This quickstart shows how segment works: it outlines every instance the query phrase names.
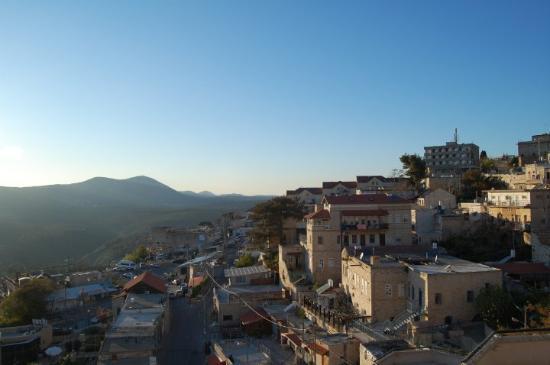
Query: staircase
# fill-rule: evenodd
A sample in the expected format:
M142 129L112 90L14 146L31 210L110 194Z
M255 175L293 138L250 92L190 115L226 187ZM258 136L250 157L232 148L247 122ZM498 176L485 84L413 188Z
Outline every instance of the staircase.
M385 329L385 333L391 333L395 332L399 330L408 323L412 321L415 317L420 315L420 313L414 311L406 310L397 316L396 316Z
M326 283L320 287L316 290L317 294L320 295L332 287L333 287L333 281L332 279L328 279L327 283Z

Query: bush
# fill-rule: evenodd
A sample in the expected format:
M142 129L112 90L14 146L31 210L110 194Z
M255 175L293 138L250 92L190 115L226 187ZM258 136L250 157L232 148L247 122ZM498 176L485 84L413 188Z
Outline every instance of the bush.
M249 254L246 254L240 257L239 257L235 265L237 267L246 267L254 265L254 261L253 257Z

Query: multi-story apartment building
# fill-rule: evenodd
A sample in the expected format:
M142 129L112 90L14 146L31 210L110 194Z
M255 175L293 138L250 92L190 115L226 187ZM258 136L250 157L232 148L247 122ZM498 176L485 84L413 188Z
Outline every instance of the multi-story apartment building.
M453 142L447 142L445 145L424 147L425 152L424 157L429 176L433 177L444 176L458 176L467 170L479 168L479 147L475 144L471 143L465 144L460 144L455 141Z
M377 193L373 194L336 196L325 196L318 210L306 216L306 242L301 242L306 250L306 262L307 270L314 282L323 283L331 278L335 283L340 282L341 274L340 256L342 247L351 246L365 247L370 246L403 245L412 244L411 217L412 202L393 195Z
M531 141L524 141L518 143L518 154L521 165L533 163L539 161L548 161L550 154L550 133L546 133L544 134L536 135L532 136Z
M371 316L371 322L386 322L385 326L390 329L397 330L410 321L415 319L435 325L457 321L471 321L476 313L474 301L481 289L489 285L502 286L502 272L495 268L447 256L437 258L411 257L404 260L366 256L355 257L342 250L342 286L359 314Z

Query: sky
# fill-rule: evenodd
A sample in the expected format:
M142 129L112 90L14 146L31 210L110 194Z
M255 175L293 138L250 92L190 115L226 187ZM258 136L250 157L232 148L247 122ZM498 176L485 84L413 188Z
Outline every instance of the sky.
M454 128L458 128L460 142L474 142L491 155L516 152L518 140L530 140L531 135L550 131L550 1L427 1L280 1L123 1L5 1L0 2L0 186L24 186L77 182L96 176L123 178L145 174L179 190L212 191L216 193L277 194L301 186L320 186L322 181L353 180L356 175L387 174L400 167L399 156L404 153L423 153L423 147L452 140Z

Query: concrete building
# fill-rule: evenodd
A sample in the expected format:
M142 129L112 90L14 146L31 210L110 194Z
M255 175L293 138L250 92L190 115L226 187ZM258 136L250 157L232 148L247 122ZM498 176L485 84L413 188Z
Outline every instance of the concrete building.
M361 344L360 349L360 365L423 365L427 364L434 365L456 365L460 364L462 357L456 354L428 348L417 348L413 347L404 340L387 340L383 341L374 341Z
M453 142L448 142L444 145L424 147L425 152L424 157L429 176L458 176L468 170L479 168L479 147L472 143L464 144L460 144L455 141Z
M477 313L475 309L475 297L479 294L480 290L488 286L502 286L502 272L498 269L481 264L459 259L449 256L441 256L435 260L411 260L404 263L408 269L407 288L407 311L419 314L421 321L426 321L433 325L437 325L459 321L471 321Z
M306 270L312 281L319 284L324 283L330 278L336 283L340 283L341 275L340 255L342 247L355 246L363 247L370 246L403 245L412 244L411 221L411 202L393 195L377 193L373 194L334 196L325 196L320 207L314 212L306 216L306 242L301 242L306 251L305 256Z
M241 285L239 286L228 286L224 289L218 288L213 289L213 305L218 318L218 322L222 328L227 328L232 327L236 328L240 327L240 317L251 309L242 303L242 299L246 301L249 305L258 306L267 301L276 303L279 302L287 302L283 288L277 285Z
M35 320L33 324L29 325L10 327L4 327L0 328L0 364L22 364L33 363L38 360L38 354L52 344L53 337L52 332L52 326L48 324L46 320Z
M119 291L109 283L99 283L97 284L91 284L65 288L56 290L48 295L47 300L47 305L49 311L56 312L61 312L70 309L82 306L110 296L113 293Z
M523 165L532 163L540 161L548 161L549 156L550 152L550 133L546 133L544 134L536 135L532 136L531 141L526 141L518 142L518 153L520 164Z
M449 192L442 189L438 188L433 190L427 190L417 198L417 205L423 208L427 208L431 209L439 207L451 210L457 208L456 196Z
M550 363L550 329L546 328L540 329L510 330L495 332L465 358L462 363L464 365L494 365L492 364L507 365L525 364L534 365L546 365Z
M162 336L169 330L169 301L165 294L143 294L129 293L122 308L107 333L98 353L98 365L133 364L149 364L158 357Z
M474 302L480 290L488 285L502 286L502 272L495 268L448 256L438 255L434 250L426 252L426 256L404 255L402 259L384 259L362 255L358 258L348 254L347 250L342 250L342 284L358 315L368 315L371 322L383 324L382 330L398 331L404 329L407 324L414 320L422 322L423 326L429 325L434 326L453 323L457 321L464 322L471 321L476 314Z

